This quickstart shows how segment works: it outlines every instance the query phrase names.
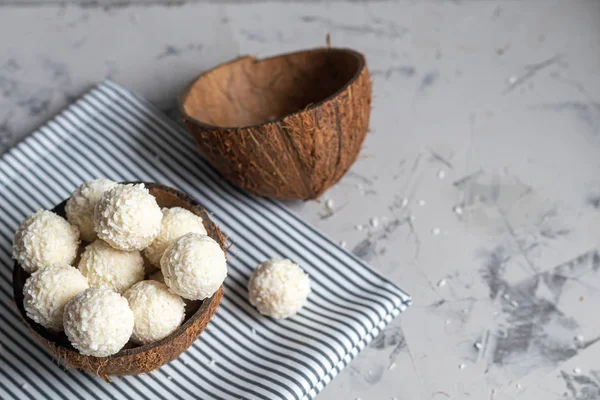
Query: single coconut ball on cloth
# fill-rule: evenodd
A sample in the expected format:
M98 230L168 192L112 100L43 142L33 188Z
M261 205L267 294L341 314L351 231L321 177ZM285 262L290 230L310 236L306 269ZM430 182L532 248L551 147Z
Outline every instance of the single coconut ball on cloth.
M276 319L286 318L294 315L306 304L308 296L311 290L309 277L298 265L287 259L271 259L259 265L252 274L248 284L249 298L250 303L257 308L260 313Z
M105 286L111 288L121 294L134 284L144 279L145 272L144 267L144 261L139 251L134 251L128 252L115 249L105 242L99 239L86 247L79 262L78 267L81 272L87 279L90 286L95 287Z
M63 330L63 316L64 308L68 301L74 296L89 287L87 280L80 271L70 265L62 264L54 264L38 270L31 275L26 281L23 288L23 292L24 298L23 303L27 316L39 324L52 331L59 332Z
M171 291L188 300L202 300L210 297L217 291L224 281L227 274L227 270L225 254L218 243L209 236L195 233L188 233L174 241L165 251L161 260L161 268L164 280Z
M160 268L160 261L165 250L174 240L190 232L207 235L207 233L201 217L184 208L176 207L171 208L162 208L163 215L160 232L151 244L144 251L144 255L155 268Z
M63 218L47 210L43 210L35 213L21 223L15 234L13 241L13 256L26 272L31 273L41 268L54 264L72 264L77 256L79 245L79 232L78 228L70 224Z
M94 217L94 224L98 237L117 249L125 251L140 251L149 246L159 233L163 214L155 199L143 184L128 184L126 185L119 185L105 192L95 208Z
M64 331L71 344L82 354L98 357L105 357L117 353L129 340L133 331L134 323L134 315L125 298L108 287L91 287L73 297L65 306L63 320Z
M177 329L183 322L185 315L185 302L181 297L171 292L167 286L163 283L151 280L147 280L136 283L122 295L127 300L134 315L134 326L131 338L133 342L143 345L165 338Z
M92 242L98 238L94 226L94 211L97 204L105 192L117 186L117 183L107 179L96 179L84 183L76 189L66 203L65 210L68 221L79 228L81 239L87 242Z

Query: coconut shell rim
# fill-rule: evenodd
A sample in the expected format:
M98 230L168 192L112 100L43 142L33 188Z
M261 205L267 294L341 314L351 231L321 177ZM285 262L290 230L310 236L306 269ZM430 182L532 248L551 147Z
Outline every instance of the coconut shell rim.
M129 357L143 354L172 341L178 337L185 334L192 325L205 314L210 305L216 300L220 303L221 297L217 295L223 290L223 285L209 298L203 300L199 306L197 311L172 333L166 337L157 341L143 345L138 345L132 348L124 348L114 354L104 357L99 357L82 354L74 348L67 347L60 343L49 338L49 334L52 335L60 334L63 332L55 333L32 320L28 317L24 308L22 287L17 284L18 277L22 274L27 274L18 262L15 262L13 268L13 281L12 279L14 301L22 320L29 330L33 332L36 337L40 337L49 343L43 343L46 347L50 344L67 353L63 358L68 358L70 353L74 353L78 356L85 357L92 359L104 359L113 361L123 357ZM215 237L208 235L218 242L222 249L226 252L225 239L216 224L211 220L206 211L197 201L183 191L158 183L137 181L131 182L127 181L120 184L144 184L146 188L162 190L176 196L188 204L191 208L195 208L202 216L203 220L214 226ZM64 206L68 199L66 199L51 209L52 212Z
M319 47L315 48L278 54L263 59L248 55L240 56L219 64L212 68L201 73L192 80L177 97L177 102L179 111L183 117L184 121L189 121L206 129L227 131L252 129L274 124L280 123L289 117L304 113L320 107L324 104L336 98L341 94L359 78L364 70L367 66L366 58L363 54L351 48ZM223 127L205 123L189 115L185 110L185 105L189 94L194 84L207 75L217 70L245 59L249 59L256 63L303 53L311 53L326 52L328 51L344 52L356 57L359 63L356 71L348 81L332 94L315 103L311 103L304 108L278 117L272 120L257 124L251 125L231 126Z

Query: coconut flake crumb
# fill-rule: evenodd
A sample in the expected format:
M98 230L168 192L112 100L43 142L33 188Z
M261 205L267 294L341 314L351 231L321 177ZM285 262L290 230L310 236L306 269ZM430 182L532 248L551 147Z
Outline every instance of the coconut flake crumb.
M513 300L509 302L511 303L510 304L515 308L518 308L519 307L519 303L517 301Z
M394 361L388 368L388 370L393 370L397 365Z
M332 212L334 211L335 203L333 199L327 199L325 203L325 207L326 207L328 211Z
M437 282L437 287L444 287L447 283L446 279L442 279Z
M581 368L576 367L573 369L573 373L576 375L580 375L582 372Z
M408 205L409 201L408 198L403 198L401 202L401 207L404 208Z
M441 229L439 228L433 228L431 231L432 235L436 236L440 234L441 233Z
M371 217L370 220L370 224L373 228L377 228L379 225L379 219L376 217Z
M458 368L461 370L466 368L466 365L462 363L460 364L459 364Z
M482 348L483 347L481 342L478 341L474 343L474 347L478 350L481 350Z
M522 387L520 383L516 383L515 387L518 389L522 389L520 388Z
M449 319L447 319L445 322L446 325L449 325L453 322Z
M452 210L456 215L463 215L463 208L460 206L454 206Z
M446 174L447 173L443 170L439 170L437 174L437 178L441 180L443 180L445 178Z
M339 242L339 245L340 247L345 249L347 245L346 241L343 240Z
M420 206L425 206L426 204L425 200L418 200L417 204Z
M365 227L361 224L359 224L355 226L355 229L358 231L362 231L364 228Z

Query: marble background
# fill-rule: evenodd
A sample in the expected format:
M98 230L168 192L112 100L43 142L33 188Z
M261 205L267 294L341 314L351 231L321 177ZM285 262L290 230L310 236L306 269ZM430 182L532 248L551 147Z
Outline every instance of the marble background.
M351 46L365 53L375 82L371 129L360 157L347 176L318 202L289 203L295 210L414 295L414 306L402 315L321 394L319 399L600 399L600 322L598 314L600 291L600 2L589 0L437 0L382 2L189 2L91 1L69 2L0 0L0 154L97 82L108 77L132 89L174 116L174 97L198 72L241 54L268 55L325 44L325 35L330 32L334 46Z

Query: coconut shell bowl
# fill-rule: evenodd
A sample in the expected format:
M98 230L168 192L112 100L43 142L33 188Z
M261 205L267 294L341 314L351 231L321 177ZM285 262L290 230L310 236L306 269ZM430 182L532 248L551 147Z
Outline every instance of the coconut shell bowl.
M186 88L179 98L179 104L186 128L194 138L201 153L227 180L254 194L281 199L314 199L339 180L356 160L368 128L371 105L371 81L364 56L354 50L335 48L320 48L281 55L261 60L247 56L230 61L202 74Z
M47 330L27 317L23 304L23 286L29 275L18 263L14 266L13 277L14 298L19 311L25 323L36 339L46 347L55 358L62 361L68 366L77 368L102 377L107 380L112 376L133 375L150 372L175 359L189 347L203 331L216 311L223 295L222 287L210 298L200 301L186 301L186 316L184 322L175 332L163 339L146 345L140 346L129 343L120 351L112 356L104 357L85 356L76 351L71 345L64 333L54 333ZM200 216L203 220L207 233L225 249L224 239L218 227L212 222L204 209L193 199L181 191L156 183L144 183L161 207L182 207ZM64 211L65 201L55 207L52 211L64 217Z

